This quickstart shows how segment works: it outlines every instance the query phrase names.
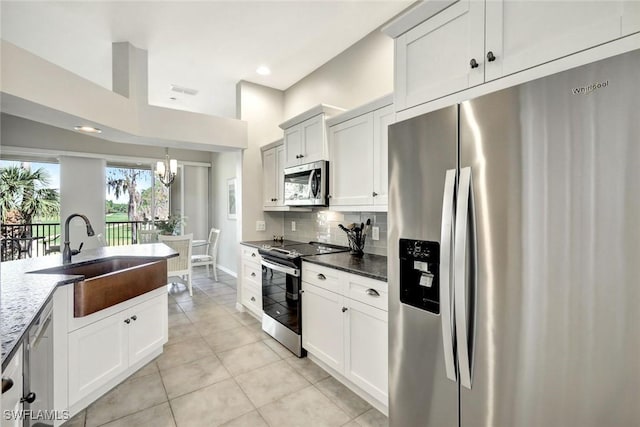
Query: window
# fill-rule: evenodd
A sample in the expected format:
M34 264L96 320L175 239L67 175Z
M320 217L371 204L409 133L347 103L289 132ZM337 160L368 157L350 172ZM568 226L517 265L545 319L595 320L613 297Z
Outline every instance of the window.
M137 230L151 228L154 220L162 220L168 217L170 210L170 191L158 181L150 168L113 166L108 166L106 172L107 186L105 202L107 242L111 245L117 245L137 243Z
M2 261L6 260L43 255L49 253L59 244L60 230L60 220L59 216L60 202L59 196L60 178L60 167L57 163L34 162L15 160L0 160L0 201L1 205L0 209L2 222L1 230L2 238Z

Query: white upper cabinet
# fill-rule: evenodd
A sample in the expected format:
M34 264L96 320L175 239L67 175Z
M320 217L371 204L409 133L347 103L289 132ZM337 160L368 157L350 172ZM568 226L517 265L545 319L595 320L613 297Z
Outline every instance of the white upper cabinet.
M329 135L330 165L330 205L373 205L373 193L373 114L369 113L330 127Z
M640 31L640 1L520 1L510 0L461 0L457 1L425 1L387 26L384 31L395 39L395 101L396 111L402 110L582 51Z
M284 133L285 148L286 167L294 166L300 164L300 156L304 150L302 126L300 125L296 125L293 127L285 130Z
M388 202L388 126L395 122L395 114L394 107L392 104L373 112L374 133L373 136L373 160L374 164L373 169L374 176L373 177L374 205L387 206Z
M328 160L328 149L325 120L329 117L345 110L339 108L325 105L319 105L279 125L284 131L285 163L285 167L290 167L317 161L320 160Z
M281 139L263 148L262 155L263 177L263 207L267 210L273 207L284 207L284 176L285 150Z
M265 208L275 206L277 205L277 184L276 147L263 151L262 156L263 178L263 207Z
M330 178L330 206L338 210L386 210L388 185L387 154L388 125L394 122L395 115L390 95L368 104L349 111L328 121L329 127Z
M484 81L484 71L482 66L484 53L484 3L470 0L462 0L446 9L420 25L403 34L396 40L395 87L397 109L401 110L420 103L480 84ZM479 66L473 67L469 64L473 58Z
M494 60L486 65L486 81L492 80L510 74L602 44L638 30L640 22L636 20L635 27L630 19L635 7L629 2L613 1L486 1L486 55L493 54Z

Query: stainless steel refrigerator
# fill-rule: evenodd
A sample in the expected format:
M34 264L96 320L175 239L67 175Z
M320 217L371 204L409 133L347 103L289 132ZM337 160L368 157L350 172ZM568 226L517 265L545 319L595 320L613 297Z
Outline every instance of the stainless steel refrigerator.
M392 125L389 130L389 366L390 422L391 426L470 427L628 427L640 425L640 51L634 51L464 102Z

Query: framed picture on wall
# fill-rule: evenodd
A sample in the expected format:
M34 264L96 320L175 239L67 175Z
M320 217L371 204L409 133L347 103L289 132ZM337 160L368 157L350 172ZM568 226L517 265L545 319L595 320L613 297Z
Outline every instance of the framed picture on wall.
M229 219L237 219L236 187L236 183L237 179L235 177L227 180L227 211Z

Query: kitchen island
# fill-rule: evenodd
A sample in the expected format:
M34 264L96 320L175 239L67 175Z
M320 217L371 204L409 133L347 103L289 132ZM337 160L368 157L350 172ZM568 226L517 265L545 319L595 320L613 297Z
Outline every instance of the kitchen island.
M35 271L53 268L62 266L62 258L59 254L47 256L3 262L0 268L0 327L2 367L11 357L15 348L48 301L50 301L56 288L60 286L76 283L84 278L80 275L52 274L31 273ZM161 259L165 259L177 256L175 251L163 244L153 244L104 247L86 251L74 256L71 265L86 264L114 257L123 257Z
M13 261L2 263L1 270L0 331L2 335L2 359L3 367L16 362L29 347L27 340L30 328L40 321L44 311L50 311L52 349L49 358L52 387L51 410L65 411L72 416L161 353L168 336L167 317L166 259L178 255L165 244L153 244L107 247L87 251L75 256L70 264L63 264L60 255ZM86 311L79 314L79 307Z

